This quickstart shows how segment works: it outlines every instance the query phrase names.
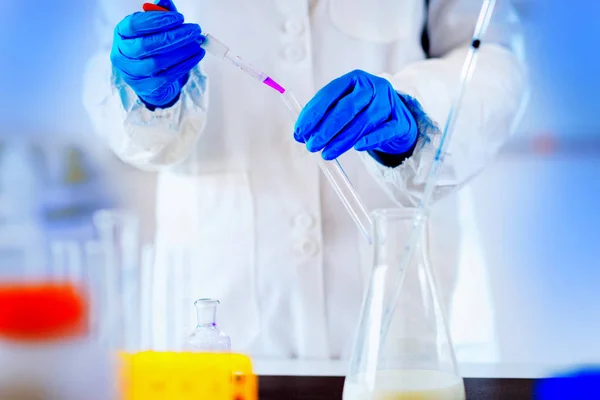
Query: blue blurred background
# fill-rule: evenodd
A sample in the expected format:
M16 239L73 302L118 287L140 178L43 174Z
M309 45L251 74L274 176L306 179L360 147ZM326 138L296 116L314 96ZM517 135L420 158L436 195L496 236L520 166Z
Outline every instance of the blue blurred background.
M509 143L497 161L470 185L475 194L476 218L482 236L497 321L501 358L506 363L565 364L600 361L600 308L598 298L600 283L600 214L596 209L600 183L600 96L600 57L597 52L600 47L600 2L577 0L566 1L515 0L526 26L527 54L531 72L532 95L530 104L515 140ZM4 2L0 20L0 114L0 267L5 274L22 263L42 262L43 257L25 260L16 249L25 242L32 248L50 237L92 235L88 219L95 208L117 205L135 208L143 218L145 236L152 237L154 175L139 173L121 164L93 134L81 101L83 68L98 44L94 28L96 1L56 0L48 7L35 0Z

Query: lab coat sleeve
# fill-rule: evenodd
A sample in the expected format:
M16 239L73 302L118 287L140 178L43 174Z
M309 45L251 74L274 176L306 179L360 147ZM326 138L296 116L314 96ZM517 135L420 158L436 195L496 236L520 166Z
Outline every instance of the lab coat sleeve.
M458 89L462 67L471 41L481 2L476 0L432 0L429 7L428 24L431 58L410 64L395 74L383 74L392 84L416 118L419 133L414 153L395 169L381 165L366 153L362 154L363 161L394 200L405 206L417 206L423 194L425 185L453 99ZM520 51L519 21L508 1L499 0L486 37L480 50L476 68L464 96L452 139L433 196L434 201L461 187L477 174L496 153L511 134L527 99L526 70Z
M136 94L115 72L110 61L110 51L114 26L126 15L139 10L141 3L128 0L102 0L99 5L99 19L96 27L102 43L101 48L88 63L84 76L84 89L83 100L97 134L106 139L110 147L124 162L145 170L161 170L183 162L189 155L197 139L205 125L207 109L207 78L198 65L193 69L177 103L170 108L151 111L141 102Z

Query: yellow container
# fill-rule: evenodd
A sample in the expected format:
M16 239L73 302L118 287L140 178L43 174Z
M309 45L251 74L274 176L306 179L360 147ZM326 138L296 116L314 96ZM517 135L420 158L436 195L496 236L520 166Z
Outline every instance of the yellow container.
M248 357L236 354L201 353L153 352L149 351L132 354L122 354L122 372L121 391L123 400L197 400L201 399L214 400L257 400L258 396L257 377L253 374L251 361Z

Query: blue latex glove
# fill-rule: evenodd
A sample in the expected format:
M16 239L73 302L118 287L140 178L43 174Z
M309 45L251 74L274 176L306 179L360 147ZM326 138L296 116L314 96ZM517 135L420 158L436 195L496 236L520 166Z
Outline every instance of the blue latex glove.
M565 399L574 400L600 399L600 367L588 367L555 378L543 379L537 383L535 393L535 399L544 400L561 400Z
M322 151L322 157L327 160L335 159L352 148L358 151L368 151L376 159L386 165L395 166L411 155L416 143L417 135L417 125L414 118L399 96L388 81L360 70L356 70L334 80L318 92L303 109L295 125L294 137L299 142L304 143L310 152Z
M196 24L185 24L183 15L177 12L172 2L161 0L157 4L173 11L165 12L137 12L124 18L115 28L111 59L113 66L123 79L151 109L156 107L165 108L174 104L178 99L182 87L187 82L189 71L197 65L205 55L205 51L200 46L204 39L201 33L201 28Z

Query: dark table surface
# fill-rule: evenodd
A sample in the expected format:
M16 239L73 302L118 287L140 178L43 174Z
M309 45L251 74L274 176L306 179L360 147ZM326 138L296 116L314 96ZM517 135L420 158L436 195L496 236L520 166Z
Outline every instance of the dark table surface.
M344 377L310 377L288 376L260 376L259 381L259 400L335 400L342 399ZM534 380L528 379L464 378L467 400L528 400L532 398Z

